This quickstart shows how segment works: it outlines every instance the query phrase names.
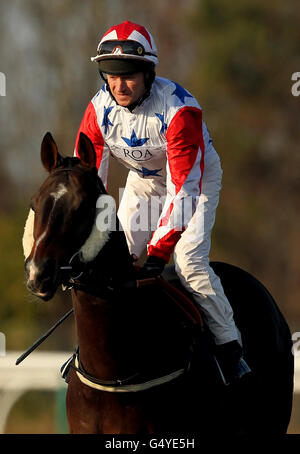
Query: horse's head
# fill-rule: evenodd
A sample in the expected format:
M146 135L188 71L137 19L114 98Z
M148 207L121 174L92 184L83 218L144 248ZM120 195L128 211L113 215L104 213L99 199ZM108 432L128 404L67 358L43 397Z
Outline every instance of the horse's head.
M80 158L72 157L64 157L59 154L56 144L50 133L47 133L42 141L41 150L41 160L49 175L39 190L32 198L31 209L26 223L23 240L23 246L25 258L25 272L28 289L37 296L45 300L52 298L58 286L63 280L61 267L69 264L71 257L80 251L87 261L91 260L99 250L100 242L105 240L105 232L95 231L96 203L99 195L107 193L97 173L96 164L96 155L92 144L87 136L81 133L78 144L78 154ZM96 239L97 245L93 244L97 251L91 253L91 242Z

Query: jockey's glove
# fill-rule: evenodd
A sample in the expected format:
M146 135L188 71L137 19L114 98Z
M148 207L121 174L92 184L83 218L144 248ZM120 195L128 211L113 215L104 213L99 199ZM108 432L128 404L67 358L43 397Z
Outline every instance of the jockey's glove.
M159 276L163 271L166 264L165 260L161 259L160 257L154 256L148 256L148 257L141 270L141 272L144 278L151 278Z

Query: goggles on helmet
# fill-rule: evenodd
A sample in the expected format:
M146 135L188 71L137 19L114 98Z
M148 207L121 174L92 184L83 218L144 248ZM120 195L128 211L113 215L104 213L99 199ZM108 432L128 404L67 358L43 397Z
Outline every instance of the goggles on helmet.
M101 43L98 47L97 51L99 56L106 56L106 55L110 57L114 56L118 57L119 56L134 55L132 56L142 57L146 55L157 56L156 54L150 52L146 52L142 44L136 41L130 40L108 40Z

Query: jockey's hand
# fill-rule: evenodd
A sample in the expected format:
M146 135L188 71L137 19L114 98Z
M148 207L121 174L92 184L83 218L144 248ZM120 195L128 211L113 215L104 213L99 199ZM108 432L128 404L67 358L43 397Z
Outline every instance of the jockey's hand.
M136 254L132 253L134 254L131 254L131 259L133 263L137 262L138 260L138 256L137 258Z
M162 273L166 264L165 260L162 259L156 256L148 256L148 257L141 270L141 272L144 278L151 278L156 277Z

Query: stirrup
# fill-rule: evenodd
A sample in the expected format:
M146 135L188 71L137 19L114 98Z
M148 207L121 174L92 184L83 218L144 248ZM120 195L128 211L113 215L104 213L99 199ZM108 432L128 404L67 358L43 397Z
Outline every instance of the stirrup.
M251 369L246 362L243 357L241 357L237 365L237 367L235 373L229 378L225 378L225 374L223 372L218 360L217 359L215 355L214 354L214 359L216 363L222 380L225 386L228 386L239 381L242 377L250 373L251 373Z

